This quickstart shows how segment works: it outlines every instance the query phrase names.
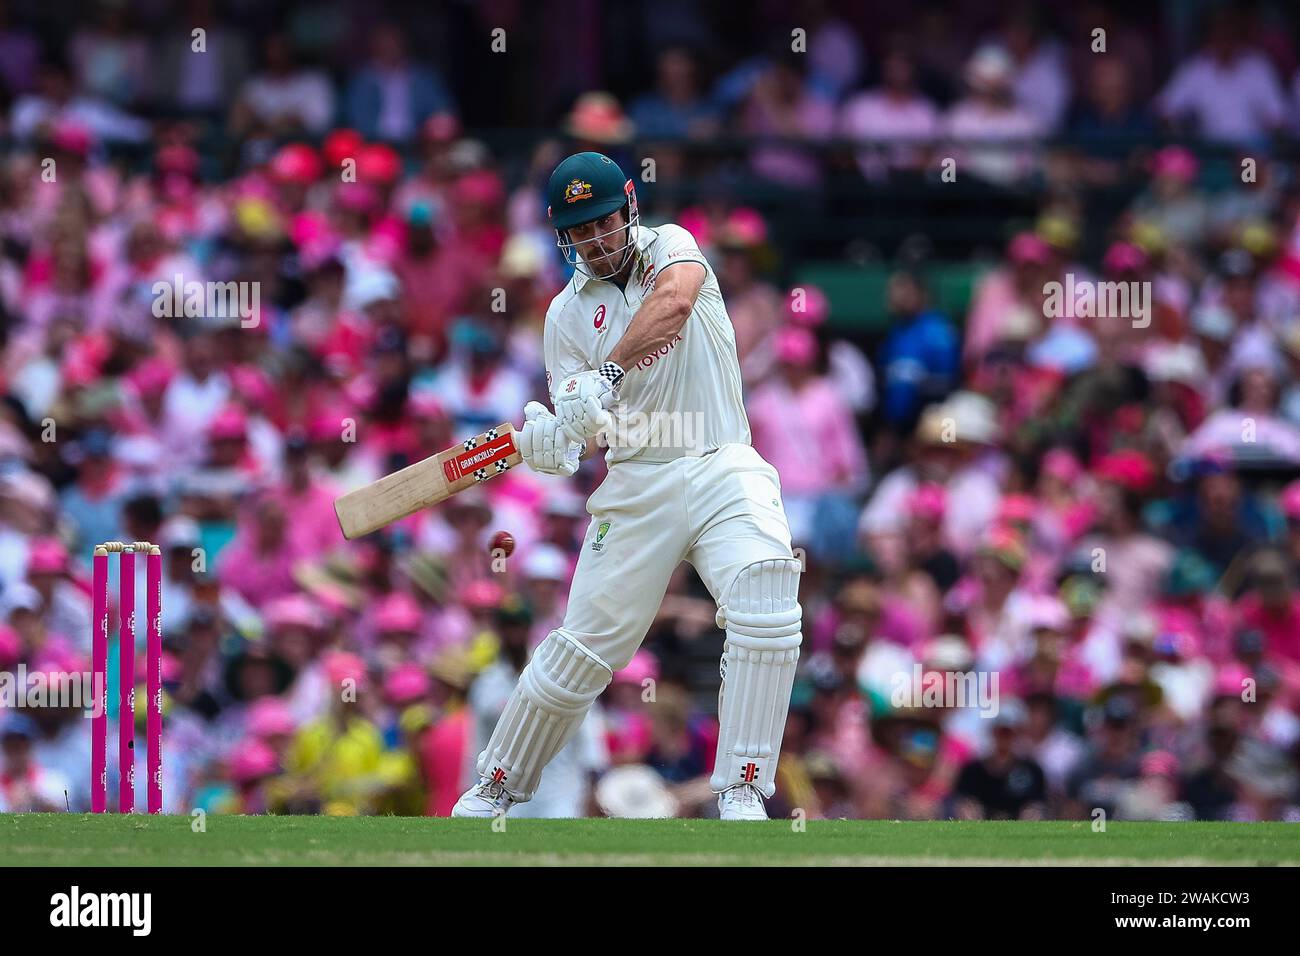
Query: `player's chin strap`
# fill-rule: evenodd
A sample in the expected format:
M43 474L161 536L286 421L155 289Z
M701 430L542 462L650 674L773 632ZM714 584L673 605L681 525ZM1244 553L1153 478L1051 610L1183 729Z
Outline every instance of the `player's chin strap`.
M769 799L775 791L775 775L801 643L802 611L797 599L800 562L792 558L777 558L751 563L740 571L718 613L718 624L727 628L721 665L723 682L719 692L720 737L711 788L717 793L741 783L753 784Z

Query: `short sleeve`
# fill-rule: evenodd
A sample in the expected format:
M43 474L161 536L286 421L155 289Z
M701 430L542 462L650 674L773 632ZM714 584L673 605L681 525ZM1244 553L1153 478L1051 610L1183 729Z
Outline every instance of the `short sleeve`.
M709 265L692 234L683 227L673 224L666 224L656 228L657 236L654 252L654 264L657 273L670 265L681 262L697 262L708 271Z
M543 337L543 349L546 371L548 396L553 408L555 400L554 391L558 384L570 376L591 367L587 360L561 328L560 315L562 308L553 304L546 315Z

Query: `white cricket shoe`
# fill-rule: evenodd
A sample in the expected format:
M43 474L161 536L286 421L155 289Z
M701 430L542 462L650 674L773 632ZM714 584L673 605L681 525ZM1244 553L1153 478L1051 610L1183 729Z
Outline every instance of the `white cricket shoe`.
M746 821L768 820L761 792L753 784L738 784L722 792L719 796L718 804L721 820Z
M484 776L479 783L467 790L458 800L452 810L451 817L484 818L493 818L499 815L505 815L518 801L505 789L503 784Z

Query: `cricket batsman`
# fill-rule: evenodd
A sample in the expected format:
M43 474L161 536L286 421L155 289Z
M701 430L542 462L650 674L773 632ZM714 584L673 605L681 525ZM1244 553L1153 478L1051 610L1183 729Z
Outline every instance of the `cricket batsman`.
M530 401L518 442L523 459L537 472L571 476L583 456L605 439L608 475L586 504L591 520L576 567L566 618L537 646L476 765L481 779L457 801L453 816L493 817L533 797L547 763L572 739L590 706L640 646L660 606L672 571L684 559L692 563L718 604L717 624L725 629L719 709L720 735L712 784L723 820L766 820L763 801L774 794L777 764L801 640L801 609L797 598L800 563L794 558L776 470L752 448L733 330L715 274L689 232L676 224L641 226L634 186L612 159L592 151L569 156L552 172L547 189L550 222L575 275L548 308L543 336L547 379L554 412Z

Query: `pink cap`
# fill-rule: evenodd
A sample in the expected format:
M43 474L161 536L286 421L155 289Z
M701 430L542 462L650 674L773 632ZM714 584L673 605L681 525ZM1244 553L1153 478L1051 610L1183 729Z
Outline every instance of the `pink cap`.
M247 420L244 411L236 405L229 405L220 411L208 425L208 435L210 439L217 440L246 437L247 431Z
M1244 682L1251 677L1250 673L1241 665L1235 662L1230 662L1222 667L1215 676L1214 691L1214 697L1240 697L1244 689Z
M1120 241L1111 245L1104 256L1102 264L1105 271L1111 274L1144 270L1148 263L1148 255L1138 246L1130 242Z
M767 239L767 227L762 215L755 209L748 207L738 207L729 214L723 227L724 240L730 243L740 245L748 248L760 245Z
M1281 508L1286 518L1293 520L1300 520L1300 479L1287 485L1282 491L1279 502Z
M460 124L455 115L447 112L433 113L425 122L422 128L422 133L425 139L443 143L450 142L459 137L461 128Z
M431 679L422 667L414 663L404 663L395 667L386 675L383 685L384 694L389 701L399 706L407 704L425 697L431 688Z
M486 579L482 579L471 582L463 588L460 597L463 604L472 609L483 610L495 608L499 606L504 596L502 588L494 582Z
M375 628L381 632L413 632L419 629L422 618L421 610L415 599L405 592L394 592L381 599L376 607L375 618Z
M613 682L641 686L646 679L657 680L659 675L659 662L652 652L644 650L638 650L626 667L616 672L613 677Z
M246 719L246 728L249 733L258 738L273 736L285 736L293 734L296 729L296 721L288 704L279 698L270 696L260 698L253 702L248 709Z
M816 354L816 341L813 335L805 328L794 326L788 326L777 332L775 352L779 361L805 367L812 364Z
M332 685L337 686L350 679L354 681L359 686L365 683L367 675L365 663L358 655L344 651L335 650L327 653L322 660L328 682Z
M997 522L1014 523L1029 522L1033 520L1038 510L1038 501L1028 494L1008 494L1001 499L996 517Z
M22 654L22 642L16 630L6 624L0 623L0 666L8 667L17 662Z
M260 740L254 738L242 741L231 754L229 760L229 770L232 781L240 785L250 784L262 778L276 774L279 768L279 762L273 750L266 744Z
M365 144L356 153L358 178L364 181L385 184L392 183L400 177L402 170L402 162L398 153L391 147L384 144Z
M171 362L159 357L152 357L138 363L128 376L128 380L139 396L151 396L160 394L167 388L176 370Z
M1195 178L1198 168L1196 157L1190 150L1180 146L1168 146L1158 151L1151 160L1151 173L1156 176L1167 176L1188 183Z
M1179 768L1178 758L1171 752L1164 750L1148 752L1141 758L1140 771L1143 776L1176 776Z
M457 198L472 203L489 206L499 205L505 199L505 190L500 178L493 172L485 170L479 170L462 175L454 185L453 190Z
M326 136L322 144L322 154L332 174L339 171L346 159L357 157L364 143L363 135L352 129L342 128L334 130Z
M1082 467L1078 459L1068 450L1061 448L1053 448L1044 455L1042 463L1042 470L1044 474L1066 483L1072 483L1078 479L1082 473Z
M298 184L308 184L318 179L323 171L319 156L311 146L299 143L284 145L273 157L270 164L270 170L273 177L282 182Z
M1156 470L1149 458L1141 453L1129 448L1106 455L1095 465L1094 474L1098 479L1114 482L1132 491L1142 492L1148 490L1156 479Z
M821 325L829 315L830 308L829 301L824 292L816 286L796 286L786 294L786 317L791 324L812 328ZM798 289L802 289L802 295L796 294Z
M53 537L43 537L32 540L29 545L27 568L28 574L61 573L67 570L68 552L62 542Z
M1051 251L1049 244L1040 236L1033 232L1021 232L1014 237L1009 244L1007 254L1010 261L1014 264L1045 264L1050 261Z
M272 630L289 627L297 627L315 631L323 626L322 616L316 603L306 595L298 594L276 599L267 606L265 612L265 620L268 628Z
M93 143L93 134L89 128L78 123L64 120L58 123L51 138L54 147L62 151L74 153L84 157L88 154Z
M335 201L340 208L348 211L368 213L378 208L380 202L380 198L374 187L366 183L358 181L342 183L338 186L335 195Z
M946 512L947 498L947 491L944 486L934 483L927 483L919 486L911 492L906 501L906 511L913 517L934 521L942 520Z

